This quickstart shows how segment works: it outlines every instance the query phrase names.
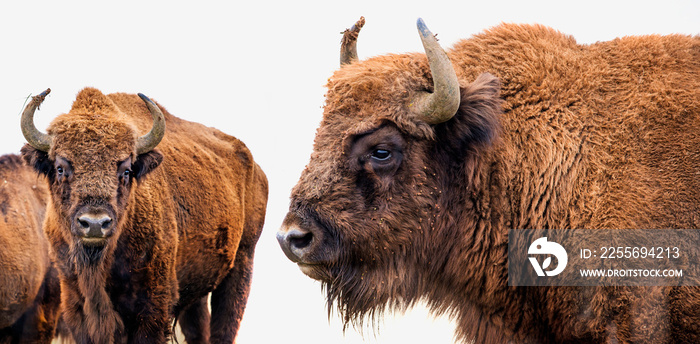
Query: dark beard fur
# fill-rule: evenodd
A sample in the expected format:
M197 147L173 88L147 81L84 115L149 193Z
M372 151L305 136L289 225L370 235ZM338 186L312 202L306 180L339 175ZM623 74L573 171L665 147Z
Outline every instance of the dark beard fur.
M107 290L107 278L109 267L112 263L114 250L107 241L104 245L85 245L76 241L71 248L71 257L74 263L75 275L75 284L81 310L67 319L76 330L82 338L89 339L93 343L108 343L115 344L126 338L125 328L121 317L115 310Z
M80 245L76 251L76 261L79 265L86 266L84 265L98 264L103 260L104 254L105 246L89 245Z
M342 317L344 331L350 325L357 329L362 329L366 324L376 329L382 317L386 311L394 311L403 312L414 305L421 297L421 291L424 284L397 262L393 262L387 265L393 267L390 271L378 270L378 266L369 267L361 265L343 269L336 266L331 268L334 279L330 282L322 282L322 288L326 293L329 318L334 310Z

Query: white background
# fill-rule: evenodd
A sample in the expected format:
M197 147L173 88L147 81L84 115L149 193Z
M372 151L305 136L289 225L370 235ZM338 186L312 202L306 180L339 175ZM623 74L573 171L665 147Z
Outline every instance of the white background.
M382 54L422 51L414 21L421 16L445 47L502 22L542 23L574 36L582 44L639 34L700 33L700 1L505 1L430 0L419 4L411 1L264 1L253 2L167 1L76 2L72 1L13 1L0 4L0 153L17 153L24 142L19 129L20 114L27 96L52 87L52 92L36 115L37 127L43 130L57 114L68 112L77 92L87 85L109 92L143 93L158 101L176 116L218 128L245 141L268 176L271 191L265 228L257 249L253 287L237 343L452 343L454 325L444 318L433 318L423 307L386 319L377 329L367 328L359 332L351 328L344 333L338 316L328 318L319 284L307 278L281 253L274 236L285 214L290 190L308 160L316 128L321 118L325 81L338 66L340 33L364 15L367 22L357 41L360 59Z

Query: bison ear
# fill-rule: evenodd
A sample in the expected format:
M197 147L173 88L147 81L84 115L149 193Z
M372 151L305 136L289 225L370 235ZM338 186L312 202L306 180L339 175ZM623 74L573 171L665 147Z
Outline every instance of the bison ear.
M38 173L43 175L48 176L52 170L53 166L53 162L49 158L48 153L37 149L26 143L21 149L21 155L24 161L31 167L35 169Z
M500 80L489 73L483 73L472 83L460 89L461 95L460 106L456 115L449 121L436 125L435 128L438 139L445 148L459 152L466 152L490 145L498 135L503 102L500 96Z
M138 155L136 161L132 165L133 178L139 179L154 170L159 166L163 159L163 155L159 152L155 150L154 150Z

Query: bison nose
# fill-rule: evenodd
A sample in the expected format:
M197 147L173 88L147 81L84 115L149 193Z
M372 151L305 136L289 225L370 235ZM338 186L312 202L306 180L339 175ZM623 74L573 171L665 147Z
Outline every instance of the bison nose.
M297 228L293 228L286 231L279 231L277 234L277 239L285 255L291 260L296 263L302 262L303 258L307 255L314 237L312 232Z
M113 226L113 221L111 217L104 213L95 214L89 213L81 215L77 218L78 226L84 237L89 238L103 238L111 235Z

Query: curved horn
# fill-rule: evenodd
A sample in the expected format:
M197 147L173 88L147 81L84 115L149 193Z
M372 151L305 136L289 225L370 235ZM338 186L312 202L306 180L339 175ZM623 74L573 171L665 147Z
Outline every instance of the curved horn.
M436 124L444 122L452 118L456 113L460 104L460 95L459 82L451 62L444 51L440 46L435 37L426 26L420 17L417 22L418 29L429 63L434 84L434 89L433 93L427 92L421 92L410 103L413 113L429 124Z
M146 134L138 138L136 148L136 153L140 155L148 152L154 149L160 142L164 136L165 132L165 122L164 115L155 103L146 96L138 92L138 96L144 101L152 116L153 120L153 125L151 130Z
M365 18L361 17L350 29L346 29L343 33L343 37L341 41L341 46L340 63L341 67L344 65L349 64L358 60L356 45L357 38L359 33L361 29L365 23Z
M21 117L21 129L24 136L28 143L37 150L48 152L52 141L52 137L38 130L34 124L33 120L35 111L39 107L51 90L49 88L38 95L34 96L24 110Z

